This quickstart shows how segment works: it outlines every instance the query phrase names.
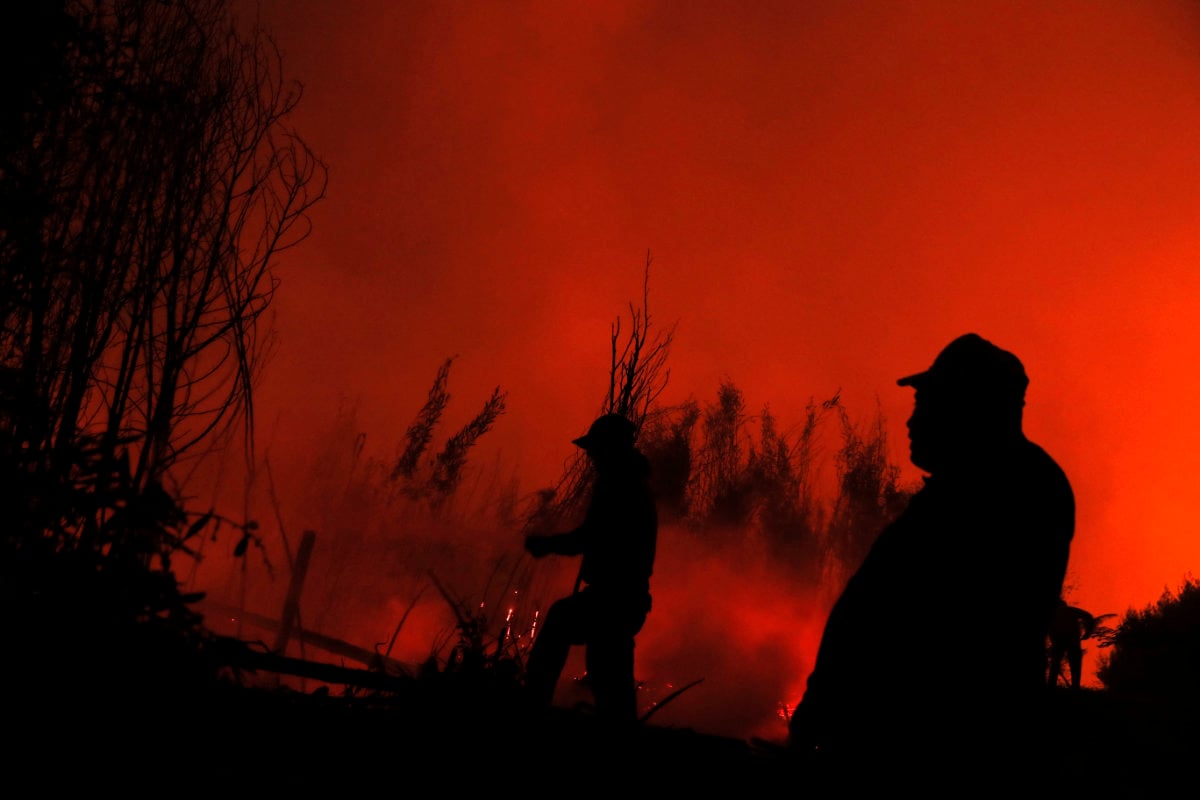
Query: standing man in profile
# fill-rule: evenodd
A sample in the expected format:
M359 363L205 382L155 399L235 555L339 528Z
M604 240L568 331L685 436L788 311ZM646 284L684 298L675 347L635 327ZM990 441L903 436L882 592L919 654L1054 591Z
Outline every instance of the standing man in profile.
M1086 610L1069 604L1065 598L1060 598L1049 632L1049 658L1048 683L1051 688L1056 688L1062 675L1064 659L1068 667L1070 687L1074 690L1080 690L1082 678L1083 641L1092 637L1095 633L1098 622L1097 618Z
M971 332L947 344L927 370L899 379L899 385L915 388L915 404L908 424L911 461L927 475L903 513L883 530L831 610L802 701L789 721L789 743L814 763L826 764L840 776L893 774L923 781L932 774L950 781L946 767L961 775L986 764L980 779L1014 778L1017 772L1001 769L1031 752L1040 725L1036 718L1045 684L1045 641L1063 585L1075 523L1075 501L1069 480L1055 460L1022 432L1028 377L1018 357Z
M575 592L552 603L527 659L525 686L535 703L549 707L572 645L586 647L585 668L599 718L620 724L637 722L636 686L634 668L634 640L644 624L651 607L650 581L655 561L658 524L656 503L649 484L649 462L635 446L635 425L623 415L612 413L596 418L585 435L572 441L585 451L595 470L592 493L583 523L569 532L526 536L525 549L537 559L550 554L582 556Z

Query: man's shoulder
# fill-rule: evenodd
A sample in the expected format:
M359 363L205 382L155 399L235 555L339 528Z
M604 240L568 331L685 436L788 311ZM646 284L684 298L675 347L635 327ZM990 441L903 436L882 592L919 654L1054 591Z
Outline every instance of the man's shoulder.
M1070 479L1062 466L1047 450L1037 443L1027 440L1020 449L1017 463L1012 465L1011 475L1025 495L1041 498L1040 502L1049 502L1065 507L1074 507L1074 493Z
M1025 439L1018 451L1018 456L1028 468L1037 469L1056 476L1062 480L1069 482L1066 472L1060 464L1043 446L1029 439Z

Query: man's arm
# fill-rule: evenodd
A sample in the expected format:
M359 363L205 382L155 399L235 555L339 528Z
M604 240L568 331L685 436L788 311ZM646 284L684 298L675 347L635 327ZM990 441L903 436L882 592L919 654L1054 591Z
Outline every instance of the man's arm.
M530 534L525 539L525 549L537 559L549 554L568 555L579 555L585 550L589 535L589 527L586 523L571 531L553 534Z
M1081 609L1076 609L1081 623L1082 630L1081 639L1088 639L1094 634L1096 626L1096 620L1094 616L1088 612Z

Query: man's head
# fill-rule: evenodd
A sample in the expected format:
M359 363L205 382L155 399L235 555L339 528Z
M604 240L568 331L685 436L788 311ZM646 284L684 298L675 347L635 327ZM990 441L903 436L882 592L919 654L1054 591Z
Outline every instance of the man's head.
M898 385L916 388L914 411L908 422L911 458L915 465L928 471L959 465L983 453L993 444L1020 435L1028 378L1021 362L1016 356L974 333L969 333L955 339L942 350L927 370L899 379Z
M601 416L594 421L585 435L574 439L573 443L584 450L596 462L606 461L609 457L627 453L633 449L636 431L634 424L622 414L610 413Z

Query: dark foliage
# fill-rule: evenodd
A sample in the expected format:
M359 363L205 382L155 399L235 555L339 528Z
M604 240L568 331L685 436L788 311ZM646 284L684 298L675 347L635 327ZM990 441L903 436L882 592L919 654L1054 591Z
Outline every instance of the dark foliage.
M889 460L885 418L878 413L866 428L853 422L845 409L838 406L842 435L842 444L837 454L838 491L824 541L826 564L834 583L839 583L850 575L864 559L879 532L904 509L914 490L899 483L899 468Z
M1200 581L1188 576L1175 591L1166 590L1158 601L1140 609L1130 609L1102 643L1106 650L1101 656L1097 676L1106 688L1116 693L1155 698L1200 710Z
M405 446L395 465L391 474L392 479L411 479L432 439L436 428L450 400L450 395L447 389L449 371L454 359L448 357L439 368L425 403L406 431L404 438Z
M752 472L746 468L745 458L747 443L745 427L748 420L743 392L731 381L726 379L718 386L716 401L706 406L701 419L702 446L698 450L698 458L691 479L691 509L694 524L717 529L736 529L749 524L753 511Z
M428 392L426 401L406 430L399 456L390 470L386 483L395 485L406 498L426 503L431 511L442 511L451 502L463 478L470 453L481 437L491 430L498 418L505 412L507 395L497 386L475 416L446 440L439 451L432 458L425 458L451 399L448 385L450 368L454 361L453 357L445 360L439 368ZM367 479L374 482L378 469L376 464L369 464Z
M277 288L273 267L278 254L306 238L309 209L324 195L324 167L285 122L299 100L301 88L282 79L278 54L265 32L242 33L222 0L168 3L146 0L64 1L31 20L40 27L15 47L37 68L14 84L14 108L0 145L0 362L22 403L16 434L36 450L72 447L77 431L100 433L110 454L125 445L137 481L160 479L188 453L203 453L243 424L244 444L252 445L252 391L271 337L258 325ZM4 28L18 31L25 26L12 18Z
M890 462L885 418L879 413L866 426L854 423L837 394L823 401L809 400L801 424L784 430L768 406L755 416L748 413L743 391L728 378L720 383L714 400L703 407L693 399L674 407L655 409L643 428L640 445L650 460L663 518L679 521L698 536L728 542L747 541L747 537L759 537L780 565L790 569L804 585L835 587L860 562L879 531L903 509L914 489L899 482L899 467ZM836 414L842 430L840 445L826 452L822 434L831 414ZM819 473L829 460L837 471L832 493L819 485Z
M8 685L78 698L142 699L165 708L189 690L210 684L221 659L194 606L201 596L183 591L174 574L181 559L198 559L201 545L224 527L238 537L233 552L242 559L261 546L253 520L235 524L212 510L190 511L184 489L189 459L233 443L253 452L253 386L269 349L269 330L259 325L276 289L275 257L308 235L308 210L324 195L324 167L285 121L300 99L300 87L283 79L278 51L264 31L240 26L224 0L62 0L2 11L5 78L0 114L0 587L5 635L16 657L4 659Z
M694 468L693 457L694 432L701 415L699 405L692 399L678 406L656 410L645 421L640 439L640 448L652 465L651 477L663 521L678 521L688 515L688 486Z
M189 554L201 537L215 537L224 520L212 513L188 514L158 483L136 486L126 457L111 459L84 437L77 448L57 452L58 469L52 472L30 470L18 453L6 452L4 487L22 489L18 494L5 493L4 532L0 547L0 627L14 651L3 663L7 684L47 695L46 703L122 697L131 704L157 696L166 699L204 690L218 675L217 641L204 629L202 616L191 607L202 595L185 593L173 573L173 557ZM257 542L253 523L239 526L242 542Z
M497 387L489 397L480 411L461 429L451 436L435 458L433 471L429 483L434 495L434 504L440 504L453 494L461 482L468 455L480 437L490 430L496 420L505 410L506 394Z

